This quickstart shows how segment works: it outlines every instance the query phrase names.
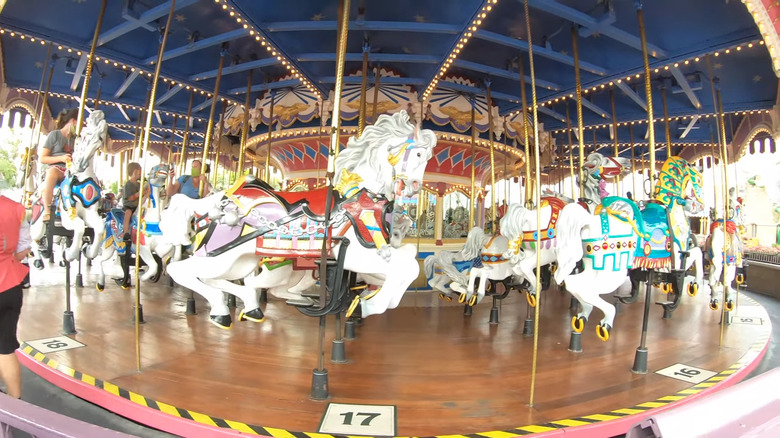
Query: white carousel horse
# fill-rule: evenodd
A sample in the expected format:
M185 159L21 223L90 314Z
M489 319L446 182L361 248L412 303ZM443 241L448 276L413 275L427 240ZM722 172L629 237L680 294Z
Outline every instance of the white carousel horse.
M461 251L463 260L473 260L468 277L468 283L465 288L461 284L453 282L449 285L452 290L461 294L459 298L460 303L466 301L472 306L480 302L486 294L488 280L503 281L513 276L512 266L504 256L508 249L508 241L506 237L500 234L494 235L485 232L479 227L473 227L469 232L466 243ZM478 277L480 281L477 288L476 283Z
M263 321L255 287L230 283L251 275L263 258L274 257L290 258L299 265L319 257L323 243L326 188L310 192L275 192L265 184L251 179L239 182L229 190L201 200L179 200L174 196L160 223L163 234L174 233L173 240L182 240L181 231L194 211L209 211L196 237L194 257L169 264L168 272L175 282L204 296L211 305L210 320L220 328L230 328L233 323L221 294L225 291L240 297L246 306L239 316L240 320ZM334 200L333 215L329 224L333 236L342 236L350 241L344 260L344 270L384 280L381 288L358 295L350 310L360 305L364 318L397 307L406 289L419 273L415 245L408 244L395 248L385 243L389 236L385 209L396 196L412 196L421 189L423 173L436 142L435 134L427 129L416 132L404 111L391 115L383 115L358 138L352 137L335 160L334 188L338 193ZM341 242L334 239L329 252L337 255Z
M107 125L104 119L103 111L97 110L92 112L87 119L87 123L75 145L72 162L68 163L66 174L64 179L60 185L60 195L57 203L62 225L65 229L73 231L72 244L65 250L65 258L70 262L78 257L86 227L92 228L94 232L93 242L87 247L85 253L88 258L94 259L100 251L104 230L104 222L98 211L98 204L101 198L101 190L94 172L92 163L95 152L107 142ZM35 242L44 237L46 227L39 214L34 216L30 234ZM36 256L40 258L37 244L34 243Z
M630 302L637 296L640 281L646 281L647 271L653 270L661 272L664 283L663 290L668 293L673 293L673 300L663 305L667 311L673 311L677 306L687 283L688 295L693 296L704 286L703 277L703 258L701 249L695 245L687 215L698 215L704 208L701 198L702 184L701 174L696 168L680 157L669 157L663 165L653 192L653 200L640 203L646 237L640 238L637 244L637 250L631 273L632 285L632 295L627 299L621 298L621 301ZM685 272L693 266L695 270L693 278L685 278Z
M455 293L452 287L453 283L461 285L460 290L465 290L465 287L468 283L468 270L472 267L473 261L464 259L462 251L438 251L440 252L427 256L424 260L424 271L429 285L432 289L440 291L440 298L446 299L451 301L452 297L461 293Z
M744 220L741 206L737 201L734 187L729 189L731 210L731 217L726 220L726 234L723 229L723 219L715 219L713 210L713 221L710 227L710 233L705 244L705 249L709 263L708 281L711 291L710 309L717 310L719 306L719 301L716 297L723 296L723 290L726 289L725 304L726 310L730 311L734 310L734 291L732 284L737 275L737 271L743 267L743 255L742 244L740 235L744 232ZM724 268L725 270L725 283L724 280Z
M635 203L625 198L617 197L605 197L592 215L579 204L568 204L561 210L556 229L557 240L556 253L557 269L554 274L555 281L560 284L565 281L567 290L582 304L582 311L572 319L572 325L575 332L581 332L594 306L603 311L604 317L597 327L598 337L605 341L609 338L609 333L614 323L615 307L600 297L600 295L611 293L625 282L627 270L632 266L638 236L643 228L642 217ZM572 272L581 259L583 270L577 273Z
M181 256L180 246L164 238L159 226L161 214L164 208L164 200L161 196L164 192L164 186L168 177L170 166L166 164L159 164L150 169L147 180L151 188L149 196L139 208L142 208L141 240L141 244L138 253L148 268L140 280L159 279L159 274L161 270L160 262L171 256L175 261ZM121 257L132 248L121 238L126 231L121 229L125 212L120 209L112 209L107 216L105 228L105 237L102 242L103 250L98 263L99 270L96 288L100 291L104 290L105 284L105 275L102 264L109 259L116 253ZM136 214L131 219L131 244L135 243L138 230ZM123 272L122 287L129 287L129 266L123 264Z

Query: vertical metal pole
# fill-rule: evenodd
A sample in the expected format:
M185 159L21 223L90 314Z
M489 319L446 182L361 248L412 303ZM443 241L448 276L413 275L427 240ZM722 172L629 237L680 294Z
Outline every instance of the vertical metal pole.
M654 120L652 101L652 97L651 78L645 29L641 2L637 2L637 17L639 25L639 30L642 49L644 67L646 99L648 118L648 141L650 160L650 186L652 191L655 185L654 179L655 179L656 160L655 143Z
M172 163L173 156L174 138L176 130L176 127L178 115L174 113L172 125L171 136L169 145L168 149L167 164L170 166Z
M665 125L665 132L667 151L667 156L670 157L675 155L672 149L670 129L670 123L668 115L667 101L666 94L666 85L664 84L661 89L662 107Z
M495 163L493 137L493 128L492 105L490 82L488 81L486 86L487 91L486 95L488 112L488 133L491 169L491 211L493 223L491 226L493 236L498 234L497 227L498 223L497 219L496 198L496 193L497 189L495 183ZM472 161L476 158L472 157Z
M271 96L269 122L269 126L267 142L267 149L264 176L265 181L270 184L270 161L272 145L272 138L274 118L275 94L275 90L270 90Z
M584 164L584 133L582 107L582 91L580 70L579 65L578 42L578 31L576 26L572 26L571 31L573 52L575 73L576 91L576 107L578 128L579 154L579 197L585 197L583 168Z
M217 139L215 149L215 158L214 162L215 164L213 172L214 172L213 181L213 186L216 187L218 178L219 163L220 159L220 154L222 151L221 142L223 133L224 125L224 120L227 107L228 104L227 101L223 101L223 105L219 121L216 138Z
M530 159L530 155L529 134L527 125L528 119L528 110L526 94L526 85L524 71L523 54L521 53L518 57L518 64L521 86L521 101L523 125L524 161L525 178L523 202L526 208L531 208L530 196L531 192L530 188L531 182L531 175L529 159Z
M31 134L31 143L27 148L25 156L23 184L22 182L24 188L26 185L30 163L30 159L32 154L33 148L37 148L39 143L43 124L43 119L49 92L54 68L54 60L52 60L50 55L52 48L51 42L48 49L47 60L50 66L46 82L45 91L43 92L40 109L38 112L37 122L34 130ZM25 190L24 198L27 199L28 195ZM44 67L44 76L46 71ZM35 138L34 143L32 139Z
M367 80L368 60L370 49L368 42L366 41L363 45L362 73L361 84L360 104L359 111L358 137L361 136L366 124L366 102Z
M188 155L187 149L188 145L190 128L192 108L193 108L194 96L194 90L192 90L189 102L187 113L182 141L181 153L179 163L179 175L182 175L184 171Z
M615 100L614 89L610 88L610 95L612 115L613 139L613 152L615 159L619 158L618 135L618 126L617 122ZM617 175L615 181L617 194L619 196L623 196L621 189L621 180L620 182L621 175Z
M471 179L470 192L469 215L471 226L472 227L477 225L475 214L475 201L476 197L475 176L475 172L474 159L476 151L477 132L475 116L477 111L475 110L476 102L475 97L471 103L471 125L472 129L471 142L471 154L472 158L471 163Z
M213 132L213 122L216 110L216 106L219 99L219 93L225 54L220 50L218 68L213 95L207 127L204 139L202 158L202 171L205 167L206 161L208 157L209 149ZM201 176L199 186L199 197L202 197L205 184L203 176Z
M568 135L569 155L570 178L571 190L571 195L572 199L577 199L575 186L576 184L573 163L573 154L574 152L572 138L572 130L570 124L570 118L569 107L567 102L565 102L566 118L566 126Z
M142 155L145 162L146 160L151 126L154 115L155 99L164 51L175 7L176 0L172 0L165 28L162 35L152 82L149 101L145 128L143 132L142 147ZM136 277L135 286L135 322L136 358L137 368L140 372L141 364L140 337L140 316L141 312L140 307L140 278L139 274L140 264L140 257L136 254L135 263L135 273ZM142 216L142 206L140 201L143 199L143 194L145 183L145 175L142 171L140 180L139 201L139 205L137 209L137 222L140 227ZM140 248L140 232L136 234L136 248Z
M633 124L628 124L629 132L629 138L631 157L631 170L632 178L633 194L634 200L638 200L641 198L637 198L636 169L635 160L635 152L634 148L635 146L634 141L633 128Z
M534 340L532 364L529 405L533 406L534 401L537 363L538 358L539 316L539 310L541 306L541 272L540 268L541 264L541 234L540 230L541 224L541 206L540 201L541 189L539 176L540 174L540 150L538 130L538 117L533 50L533 42L531 34L531 27L528 0L525 0L524 4L527 35L529 51L529 63L531 79L533 124L534 130L535 172L537 176L535 180L535 199L537 223L536 240L536 261L537 273L536 278L537 304L535 308L534 331Z
M244 177L244 167L246 152L246 145L249 129L249 114L251 102L252 75L252 69L248 73L246 97L245 100L245 108L243 118L243 124L241 134L239 153L239 158L237 168L237 173L238 177Z
M724 213L722 227L725 243L728 238L727 223L729 212L732 207L728 196L729 182L727 169L728 161L728 154L726 140L725 123L723 111L721 92L718 79L713 77L713 81L716 93L717 116L721 139L720 143L721 151L721 172ZM722 264L723 302L721 320L721 327L719 341L719 345L722 345L725 325L727 324L726 312L727 298L727 289L731 286L727 279L727 258L724 247ZM735 239L740 238L735 232Z
M380 89L381 79L381 68L378 64L375 69L376 73L375 74L375 80L373 97L372 112L372 124L375 123L378 116L377 111L378 113L378 98Z
M83 120L83 116L84 108L86 104L87 96L95 52L106 7L107 0L103 0L101 4L101 8L98 16L98 20L94 32L90 51L87 57L87 63L84 75L84 82L82 88L76 127L76 138L79 137Z

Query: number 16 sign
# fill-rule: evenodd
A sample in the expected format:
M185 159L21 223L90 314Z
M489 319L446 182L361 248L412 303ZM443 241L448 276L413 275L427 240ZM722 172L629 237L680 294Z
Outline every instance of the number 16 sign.
M387 405L365 405L349 404L329 403L321 422L319 429L320 433L374 436L395 436L397 427L396 414L396 407Z

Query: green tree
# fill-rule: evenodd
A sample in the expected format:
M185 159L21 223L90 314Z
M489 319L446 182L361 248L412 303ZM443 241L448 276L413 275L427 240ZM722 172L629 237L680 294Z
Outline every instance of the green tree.
M12 128L9 135L0 137L0 174L5 183L12 187L15 183L17 174L20 170L17 166L15 162L21 149L22 140L21 136L17 132L16 134Z

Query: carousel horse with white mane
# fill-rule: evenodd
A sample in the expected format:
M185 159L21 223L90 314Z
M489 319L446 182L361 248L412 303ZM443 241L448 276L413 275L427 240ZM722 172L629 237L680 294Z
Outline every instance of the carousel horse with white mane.
M417 132L404 111L391 115L383 115L358 138L352 136L335 161L334 191L330 222L325 224L327 188L306 192L277 192L266 184L252 179L240 180L230 190L199 200L186 200L174 195L168 209L163 212L160 227L164 235L171 234L173 241L186 240L182 233L193 212L206 212L198 217L193 257L169 264L168 273L175 282L202 295L211 304L210 321L220 328L231 328L232 320L222 297L223 290L241 298L245 306L238 320L262 321L264 317L259 305L255 287L231 283L253 273L262 259L274 257L288 259L302 269L311 269L313 260L320 259L326 227L333 238L324 242L330 255L339 254L345 238L350 242L343 254L343 269L384 281L379 289L363 292L354 299L348 313L360 306L363 318L397 307L405 291L419 273L415 245L408 244L395 248L386 242L390 236L387 215L396 196L413 196L421 189L423 174L436 142L436 135L428 129Z
M627 198L611 196L602 199L592 214L580 204L567 204L560 212L556 229L557 240L556 253L557 270L554 274L555 281L560 284L565 281L567 290L578 300L583 310L572 318L573 331L581 333L594 305L603 312L604 316L597 327L597 335L604 341L608 340L614 321L615 307L599 296L612 293L625 281L627 271L632 266L638 237L644 227L642 217L636 204ZM581 269L573 272L581 260Z
M713 220L710 227L710 233L705 244L705 252L710 265L709 270L708 281L711 291L710 308L716 311L719 307L719 301L716 297L723 296L723 289L726 289L725 307L728 312L734 310L734 290L731 285L737 276L742 276L737 280L741 283L744 278L743 255L742 242L740 236L744 231L742 208L735 195L735 190L732 186L729 190L730 206L729 210L730 216L725 222L726 233L724 233L724 220L714 218L714 208L712 212ZM725 270L725 283L724 280L724 268Z
M465 260L463 256L463 251L440 251L426 257L423 264L425 274L429 285L432 289L440 291L439 297L450 302L455 297L462 295L452 289L453 283L461 285L459 290L465 290L465 287L468 283L468 272L472 266L473 260ZM462 299L465 301L465 294Z
M105 286L105 274L103 268L103 263L111 258L115 253L119 255L123 271L123 276L120 285L124 288L128 288L130 284L129 273L129 257L125 257L137 240L137 233L141 232L140 239L140 247L137 252L148 268L140 280L146 280L158 281L163 268L161 261L173 255L176 260L180 255L180 246L166 240L163 236L159 226L161 214L164 208L162 195L169 172L170 166L166 164L159 164L150 169L147 180L150 186L149 196L139 208L142 208L142 222L139 228L137 222L137 216L133 214L130 225L131 231L131 241L126 243L122 238L126 231L122 229L125 212L121 209L115 208L108 212L105 227L105 237L102 242L103 251L97 264L99 269L96 287L98 291L103 291ZM179 249L176 256L174 249Z
M57 203L62 227L73 232L72 242L65 252L65 260L72 261L78 257L86 227L92 228L94 232L92 243L86 248L85 255L90 259L94 259L100 251L104 230L104 222L98 211L98 205L101 198L101 190L93 169L93 158L98 149L105 145L107 138L107 127L102 110L95 110L90 114L75 146L72 161L68 163L65 177L59 186L60 193ZM33 207L31 231L36 258L41 257L37 242L45 236L46 224L41 220L43 207L39 200Z
M663 164L653 192L653 199L640 203L646 237L641 237L637 245L633 268L630 272L632 289L630 297L617 297L623 302L632 302L636 299L641 282L661 282L663 291L670 295L671 300L660 303L665 309L665 317L669 317L679 304L685 284L685 274L690 267L696 268L693 279L688 283L687 289L689 296L694 296L703 285L703 259L701 249L697 246L687 216L699 214L704 208L701 198L702 178L700 171L680 157L669 157Z
M466 243L461 252L462 259L472 261L468 277L468 282L466 286L456 282L449 283L451 290L460 294L458 298L459 303L467 302L471 306L480 302L487 292L492 292L493 282L502 282L508 289L513 282L511 277L513 276L512 267L504 256L508 248L508 241L506 237L500 234L485 233L481 227L473 227L468 234ZM479 278L479 285L475 284Z

